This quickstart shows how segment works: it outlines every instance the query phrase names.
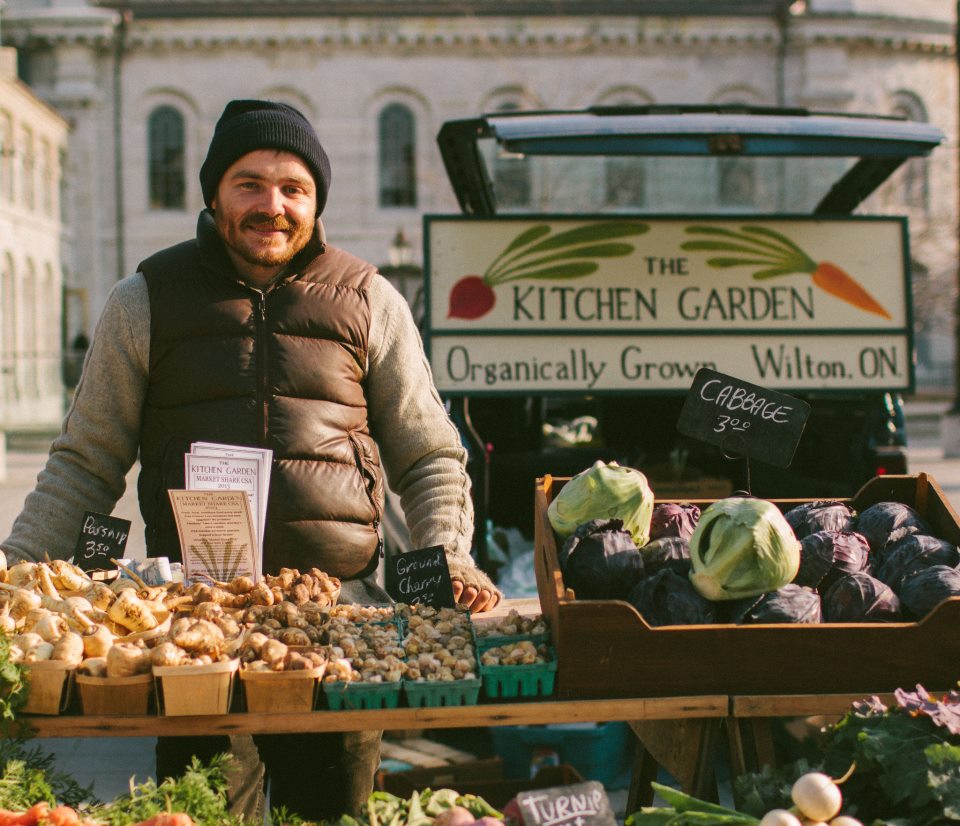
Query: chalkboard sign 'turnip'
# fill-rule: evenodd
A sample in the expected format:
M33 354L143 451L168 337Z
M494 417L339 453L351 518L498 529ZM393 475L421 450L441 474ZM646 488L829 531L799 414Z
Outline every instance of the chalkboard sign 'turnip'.
M603 785L595 780L583 783L521 792L517 797L517 803L526 826L615 826L616 821Z
M396 601L409 604L422 604L438 608L455 606L452 585L446 557L443 546L439 545L398 554L391 558L388 568L387 590Z
M780 467L789 467L810 412L810 407L805 401L702 367L696 374L681 411L677 424L680 433L719 447L727 456L745 456Z

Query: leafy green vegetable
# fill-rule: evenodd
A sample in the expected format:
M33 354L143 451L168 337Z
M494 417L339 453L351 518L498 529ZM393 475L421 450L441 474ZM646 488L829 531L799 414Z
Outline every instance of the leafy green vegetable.
M138 785L131 783L130 792L109 803L91 808L90 817L109 826L125 826L163 812L180 812L188 814L198 826L241 826L242 820L228 813L226 800L227 786L226 773L230 759L229 755L216 755L206 767L195 757L182 777L165 779L159 785L152 779Z
M598 518L620 519L638 548L648 542L650 525L654 504L654 496L644 474L635 469L610 462L597 461L589 468L575 475L563 486L548 507L548 518L559 538L565 539L573 534L579 525Z
M690 550L692 566L691 581L701 595L712 600L730 600L753 596L778 589L792 581L798 571L800 559L800 544L777 506L765 500L742 497L729 497L715 502L703 511L690 539Z
M29 684L25 677L25 665L11 661L10 650L11 642L7 634L0 632L0 737L6 737L16 736L15 725L18 714L26 703L29 691Z
M626 818L624 826L696 826L713 824L735 826L753 826L759 822L756 817L696 798L676 789L652 781L652 787L669 806L656 808L646 807Z

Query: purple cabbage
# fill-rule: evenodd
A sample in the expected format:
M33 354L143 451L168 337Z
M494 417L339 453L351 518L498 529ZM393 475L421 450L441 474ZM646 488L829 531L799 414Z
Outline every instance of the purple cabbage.
M820 531L846 531L851 529L855 515L852 509L842 501L836 500L816 500L798 505L785 512L784 517L793 530L798 539Z
M675 536L665 536L647 543L639 549L643 559L644 575L649 576L663 568L668 567L678 573L685 576L689 573L692 567L690 559L689 543L686 539Z
M861 622L894 622L902 620L902 610L900 600L889 586L864 572L857 572L840 577L822 596L823 621L832 623Z
M855 530L865 536L872 550L879 551L910 534L915 533L931 534L926 523L914 509L905 504L892 501L876 503L863 510L855 520Z
M640 613L650 626L710 624L717 622L717 610L716 605L699 594L686 576L679 574L668 567L664 567L656 573L640 581L630 592L628 600Z
M800 566L793 583L801 586L818 589L823 593L841 576L867 570L869 565L869 546L867 540L859 533L846 530L842 531L822 530L805 536L800 543Z
M921 619L931 612L944 600L953 596L960 596L960 572L955 568L944 565L932 565L909 575L904 578L900 591L900 598L908 614L915 619Z
M732 606L731 621L744 624L756 624L779 623L802 624L819 623L822 619L821 598L816 590L791 583L775 591L765 593L756 598L745 599Z
M915 572L934 565L943 565L955 569L960 563L960 549L951 542L925 534L911 534L883 550L873 572L875 576L899 593L904 579Z
M650 541L664 537L678 537L688 541L700 516L700 508L692 503L662 502L655 504L651 518L650 531Z
M632 588L643 575L643 560L629 532L624 529L622 519L595 519L580 525L564 543L559 554L559 561L565 585L573 590L578 599L625 599Z

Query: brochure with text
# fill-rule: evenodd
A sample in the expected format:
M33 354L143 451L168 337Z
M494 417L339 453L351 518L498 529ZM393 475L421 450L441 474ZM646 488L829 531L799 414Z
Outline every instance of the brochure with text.
M249 576L255 580L259 580L261 568L256 543L249 496L242 490L168 490L181 544L184 576L186 582L205 581L226 582L238 576Z

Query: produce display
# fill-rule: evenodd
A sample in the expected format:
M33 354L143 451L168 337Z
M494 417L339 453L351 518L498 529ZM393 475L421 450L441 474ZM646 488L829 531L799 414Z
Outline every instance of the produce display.
M807 758L775 769L768 766L733 779L735 810L703 801L657 783L655 787L666 806L644 808L626 818L627 826L660 826L664 824L724 824L748 826L793 826L825 823L835 826L888 826L930 826L960 820L960 693L951 692L941 697L932 696L920 685L913 691L897 689L893 706L887 707L875 697L856 703L840 721L823 729L818 747L819 759L811 765Z
M960 595L960 548L935 534L912 507L899 502L878 502L857 513L845 502L833 499L805 502L781 511L774 502L737 495L721 499L701 510L695 503L651 502L642 473L599 462L568 480L549 504L546 516L563 545L558 547L558 560L564 583L578 599L618 599L631 603L651 626L706 624L908 622L922 619L947 598ZM641 544L634 537L651 537Z

